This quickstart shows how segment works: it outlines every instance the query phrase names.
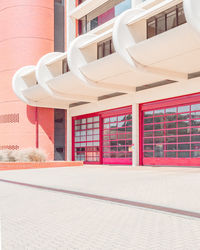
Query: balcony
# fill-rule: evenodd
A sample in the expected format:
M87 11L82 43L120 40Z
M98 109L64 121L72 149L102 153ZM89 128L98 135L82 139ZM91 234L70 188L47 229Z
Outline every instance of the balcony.
M181 3L169 9L152 17L147 20L147 39L160 34L185 23L186 23L186 20L183 8L183 4Z
M131 0L112 0L114 1L109 1L103 4L78 20L78 35L84 34L107 22L108 21L119 15L126 10L130 8L131 8Z

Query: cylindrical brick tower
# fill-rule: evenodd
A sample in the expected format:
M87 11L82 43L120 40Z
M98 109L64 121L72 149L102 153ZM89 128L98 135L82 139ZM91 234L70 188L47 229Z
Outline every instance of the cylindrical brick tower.
M0 84L0 149L8 148L15 149L29 147L36 147L39 143L39 147L43 148L49 153L51 160L53 157L53 135L54 131L53 126L53 110L47 109L38 109L27 106L18 99L13 92L11 83L14 73L21 67L28 65L36 65L38 60L45 54L54 51L54 0L1 0L0 3Z

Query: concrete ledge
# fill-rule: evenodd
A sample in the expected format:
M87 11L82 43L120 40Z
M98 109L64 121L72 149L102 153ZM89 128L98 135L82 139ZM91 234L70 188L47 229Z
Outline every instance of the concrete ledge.
M7 170L14 170L31 169L49 168L64 167L68 167L83 166L83 162L79 161L75 161L71 162L67 161L53 161L51 162L0 162L0 171Z

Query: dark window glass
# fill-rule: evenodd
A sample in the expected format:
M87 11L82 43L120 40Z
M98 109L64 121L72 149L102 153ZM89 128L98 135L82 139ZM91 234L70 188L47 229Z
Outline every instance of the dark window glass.
M190 110L190 106L188 105L186 106L179 106L178 109L178 113L189 112Z
M152 158L153 156L153 152L144 152L144 157L147 158Z
M170 128L176 128L176 123L175 122L173 123L166 123L166 127L167 129Z
M147 118L149 119L144 119L144 124L153 123L153 118Z
M200 151L192 151L191 153L191 157L194 158L200 158Z
M147 130L153 130L153 125L145 125L144 128L145 132Z
M154 143L164 143L164 138L155 138L154 141Z
M166 157L169 158L176 158L177 154L177 152L166 152Z
M178 152L178 158L189 158L190 156L190 152L186 151L181 151L183 152Z
M200 143L192 143L191 145L191 149L194 150L200 150Z
M190 119L190 113L185 113L181 114L178 114L178 120L185 120Z
M170 116L166 116L165 119L167 121L176 121L177 120L177 116L175 115L168 115Z
M183 122L178 122L178 126L179 128L182 127L189 127L190 126L190 122L188 121L181 121Z
M177 138L175 137L167 137L166 139L166 143L176 143L177 142Z
M153 131L149 132L144 132L144 137L152 137L153 135Z
M106 56L110 54L111 54L110 39L108 42L107 40L104 44L104 56Z
M167 30L171 29L177 26L177 20L176 13L176 9L170 12L171 13L166 14L167 28Z
M144 140L144 144L153 144L153 139L151 138L145 138Z
M191 119L200 118L200 112L192 112L191 115Z
M178 25L180 25L186 23L186 20L183 8L183 6L184 5L180 4L178 6Z
M164 109L160 109L162 110L155 110L154 113L155 116L162 115L164 115Z
M166 110L166 114L171 114L176 113L176 108L167 108Z
M103 44L99 44L98 47L98 54L97 58L99 59L103 57Z
M178 135L185 135L190 134L190 128L186 129L179 129L178 131Z
M175 144L167 144L166 146L166 150L177 150L177 145Z
M156 35L156 21L154 20L150 21L147 23L148 28L147 26L147 38L150 38Z
M195 135L197 136L191 136L191 141L194 142L200 142L200 136L198 135L199 136Z
M178 142L190 142L190 136L183 136L182 138L182 136L178 138Z
M192 134L200 134L200 128L192 128L191 131Z
M147 20L147 38L150 38L154 36L164 32L173 28L179 25L186 23L186 21L183 8L183 4L182 3L178 5L177 5L172 8L169 9L164 12L160 13L157 15Z
M154 136L164 136L164 131L154 131Z
M154 146L154 153L155 157L164 157L164 151L163 150L164 146L162 144L158 144Z
M154 117L154 123L159 123L164 121L164 117L162 116L160 117Z
M176 135L176 130L167 130L166 133L167 137L168 136Z
M97 44L97 58L99 59L103 57L107 56L115 52L113 45L112 39L108 39L110 40L102 41L101 42Z
M157 18L157 34L163 33L166 29L165 24L165 14L163 17L163 15Z
M98 25L98 17L95 18L90 21L90 30L91 30L97 27Z
M200 126L200 120L192 120L191 122L191 126Z
M196 111L200 110L200 104L193 104L195 105L191 105L191 111Z
M153 111L148 111L144 112L144 117L152 117L153 115Z
M153 149L153 145L144 145L144 150L148 151L152 151Z
M190 150L190 144L179 144L178 146L178 150Z
M162 123L160 124L154 124L154 128L155 130L159 130L164 128L164 124Z
M162 158L164 157L164 152L155 152L154 155L155 157Z

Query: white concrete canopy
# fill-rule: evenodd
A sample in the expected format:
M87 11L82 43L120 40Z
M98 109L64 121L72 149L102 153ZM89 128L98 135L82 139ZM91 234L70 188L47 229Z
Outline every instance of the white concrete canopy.
M199 61L200 55L200 6L199 1L189 0L184 0L184 7L187 23L179 26L149 39L146 38L146 20L151 17L181 2L181 0L167 0L162 1L148 9L143 8L131 9L124 12L116 19L113 28L98 35L90 32L78 37L72 41L67 52L63 53L57 52L46 54L41 58L36 66L28 66L18 70L13 78L13 89L20 99L30 105L37 106L48 106L55 107L68 105L77 102L98 102L98 97L111 94L115 92L128 93L134 93L138 87L168 80L175 81L182 81L188 79L188 74L194 73L200 71ZM109 38L111 35L116 53L97 60L97 44L105 39ZM70 71L63 74L63 61L67 59ZM80 9L84 7L90 8L87 0ZM80 15L77 7L74 12Z

